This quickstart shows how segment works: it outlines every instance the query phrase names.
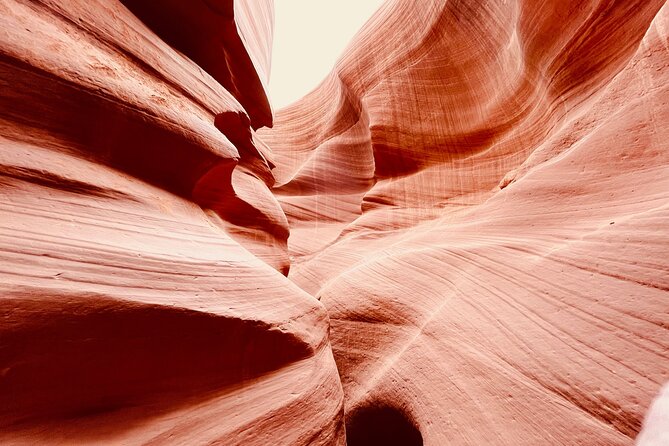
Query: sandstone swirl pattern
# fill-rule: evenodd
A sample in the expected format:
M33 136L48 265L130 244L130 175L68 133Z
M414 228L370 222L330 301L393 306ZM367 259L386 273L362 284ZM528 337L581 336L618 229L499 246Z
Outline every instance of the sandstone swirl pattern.
M425 444L520 445L556 444L631 445L652 398L669 376L669 120L669 8L660 1L535 2L531 1L388 1L357 36L328 79L311 94L276 115L274 129L261 129L261 136L273 150L277 166L275 192L288 216L291 232L289 247L293 260L290 279L323 302L330 313L332 344L344 388L349 422L355 422L356 411L389 405L404 413L421 431Z
M274 5L272 0L66 0L0 0L0 444L114 444L389 445L632 445L645 414L669 374L669 7L661 0L532 1L528 0L388 0L356 37L326 80L304 99L274 114L268 95ZM639 441L661 440L666 398L656 400Z
M1 33L0 200L0 438L2 444L297 444L332 444L343 438L341 387L328 342L328 317L322 305L275 270L287 271L285 247L288 231L285 216L269 191L273 178L262 148L253 142L252 128L261 110L247 115L248 97L265 97L263 78L245 76L253 66L261 74L271 42L271 1L233 2L191 2L192 9L210 14L190 17L202 30L212 22L227 30L225 37L202 33L188 50L205 47L226 48L228 61L215 74L243 78L244 88L226 88L194 62L168 45L181 2L149 2L159 20L150 28L131 12L137 4L112 0L52 1L3 0L0 4ZM252 29L256 39L241 38Z

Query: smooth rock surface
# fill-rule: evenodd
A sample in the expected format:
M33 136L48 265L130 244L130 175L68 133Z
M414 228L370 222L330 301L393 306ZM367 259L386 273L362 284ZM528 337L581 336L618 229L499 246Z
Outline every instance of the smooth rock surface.
M274 128L259 133L274 152L276 183L275 190L292 228L288 246L293 262L289 278L323 302L330 313L332 344L344 388L348 427L359 431L359 414L389 406L418 428L426 445L632 444L654 395L669 378L669 49L669 8L660 1L605 2L437 1L389 1L363 28L326 81L304 99L277 114Z
M632 445L661 445L668 434L666 398L669 364L669 6L662 0L588 0L579 2L515 0L388 0L363 28L320 87L290 107L274 113L268 99L274 4L271 0L210 0L149 2L134 0L1 0L0 15L0 444L133 444L310 445Z
M268 265L287 272L286 240L289 234L285 216L268 188L274 181L263 147L255 143L249 111L214 76L169 45L119 1L36 1L8 0L0 2L0 148L0 444L343 444L342 391L328 339L328 316L321 304ZM237 22L250 46L231 46L228 68L251 91L264 94L260 85L244 77L252 66L245 61L258 58L271 44L271 20L254 15L255 8L271 7L271 2L249 2L249 11L234 20L261 19L262 26Z

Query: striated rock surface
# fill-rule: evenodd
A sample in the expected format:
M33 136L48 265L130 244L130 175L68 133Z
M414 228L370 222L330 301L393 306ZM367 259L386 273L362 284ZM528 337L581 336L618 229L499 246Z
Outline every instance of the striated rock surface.
M327 79L312 93L274 116L268 97L274 3L270 0L87 0L1 0L0 5L0 415L0 444L445 445L609 445L661 445L667 435L666 390L653 402L669 375L669 6L662 0L589 0L578 2L511 0L389 0L360 31Z
M276 115L274 129L259 132L275 154L277 184L274 190L290 222L291 280L322 301L330 313L332 344L344 388L349 444L378 444L369 439L382 425L406 425L404 444L572 444L631 445L653 397L669 376L669 130L669 8L660 1L608 2L436 1L388 1L361 31L331 74L314 92Z
M254 141L253 127L267 123L272 111L262 101L271 41L271 21L256 12L271 11L271 2L238 3L242 13L223 17L203 10L205 5L227 14L232 2L192 4L193 17L235 39L215 42L215 37L203 32L194 42L173 41L179 2L137 4L112 0L66 1L3 0L0 4L0 318L0 444L335 444L343 442L341 386L328 341L328 318L322 305L271 267L287 272L286 240L289 234L285 216L268 188L274 181L263 147ZM227 78L219 79L223 65L210 66L200 60L208 46L224 53ZM209 55L212 61L223 61L220 53ZM232 78L236 89L225 83Z

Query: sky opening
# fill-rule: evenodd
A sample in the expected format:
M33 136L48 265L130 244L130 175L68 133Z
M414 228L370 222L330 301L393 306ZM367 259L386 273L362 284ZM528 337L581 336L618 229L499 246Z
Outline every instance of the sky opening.
M381 5L386 0L275 0L275 21L272 62L269 91L272 104L275 110L282 108L299 99L315 88L327 75L354 35Z

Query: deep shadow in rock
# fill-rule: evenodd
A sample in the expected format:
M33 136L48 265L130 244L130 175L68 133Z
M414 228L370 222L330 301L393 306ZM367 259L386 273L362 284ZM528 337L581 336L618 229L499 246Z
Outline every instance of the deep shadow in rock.
M292 333L284 332L260 321L248 320L169 305L149 304L114 298L100 294L69 292L65 295L36 289L32 292L8 294L0 304L0 337L2 344L0 351L0 430L18 426L61 421L69 424L129 408L150 407L152 412L162 412L209 397L216 392L257 378L313 354L310 346ZM122 431L141 421L141 413L131 424L104 426L107 432ZM95 432L81 432L94 437Z
M385 405L368 405L356 409L346 416L346 433L348 446L423 446L423 438L415 423L403 410Z

